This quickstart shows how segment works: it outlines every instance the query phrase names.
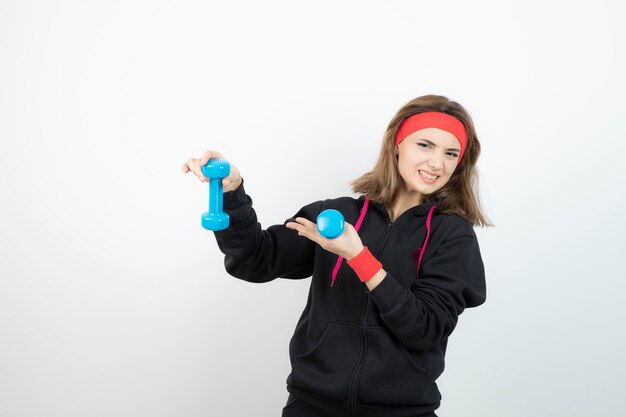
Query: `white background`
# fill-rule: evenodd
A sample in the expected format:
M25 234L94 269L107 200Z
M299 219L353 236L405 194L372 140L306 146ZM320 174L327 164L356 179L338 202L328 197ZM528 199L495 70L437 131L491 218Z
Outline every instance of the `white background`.
M288 343L306 300L310 279L252 284L228 276L213 234L199 225L207 206L208 187L179 168L189 158L216 149L240 169L262 226L281 223L309 202L352 194L348 183L374 166L387 123L403 104L422 94L442 94L463 104L472 114L483 149L479 162L481 202L496 228L476 228L487 273L488 302L463 314L448 346L446 369L438 382L443 398L439 416L622 416L626 411L624 240L626 122L623 6L617 1L353 1L48 1L1 0L0 9L0 416L279 416L287 398L285 381L290 369Z

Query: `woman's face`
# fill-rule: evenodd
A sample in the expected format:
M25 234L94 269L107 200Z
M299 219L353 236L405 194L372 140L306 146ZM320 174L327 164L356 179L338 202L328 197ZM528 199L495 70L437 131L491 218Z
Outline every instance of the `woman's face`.
M410 197L415 197L420 205L423 200L423 196L431 194L440 189L448 182L458 163L458 158L460 154L460 143L453 134L437 128L426 128L415 132L405 138L396 148L399 172L404 181L404 193L408 193ZM432 175L437 176L433 180Z

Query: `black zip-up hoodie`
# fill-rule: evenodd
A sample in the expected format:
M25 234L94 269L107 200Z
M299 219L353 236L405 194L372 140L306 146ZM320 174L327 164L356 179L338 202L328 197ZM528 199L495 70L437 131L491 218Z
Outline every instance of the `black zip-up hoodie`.
M486 299L484 268L477 239L471 224L459 216L439 213L430 202L408 209L392 224L383 205L364 198L343 197L316 201L301 208L293 217L303 217L313 222L324 209L336 209L342 213L346 221L354 225L361 219L357 230L362 242L382 264L387 276L370 292L350 267L336 255L282 224L262 229L243 183L235 190L223 194L223 209L231 216L228 229L214 232L219 248L225 255L225 268L230 275L249 282L262 283L278 278L301 279L312 276L308 299L289 345L292 370L286 380L288 392L332 414L365 417L391 417L434 413L440 404L441 396L435 381L444 370L444 358L448 339L464 309L481 305ZM417 268L421 248L424 252Z

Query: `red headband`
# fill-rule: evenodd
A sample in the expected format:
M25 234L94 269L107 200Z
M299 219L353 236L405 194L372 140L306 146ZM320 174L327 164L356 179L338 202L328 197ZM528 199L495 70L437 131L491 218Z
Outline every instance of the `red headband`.
M463 124L456 118L448 114L441 112L425 112L412 115L403 121L398 128L395 139L396 146L409 135L419 130L427 128L437 128L448 132L454 135L460 144L460 153L458 161L460 162L467 144L467 133Z

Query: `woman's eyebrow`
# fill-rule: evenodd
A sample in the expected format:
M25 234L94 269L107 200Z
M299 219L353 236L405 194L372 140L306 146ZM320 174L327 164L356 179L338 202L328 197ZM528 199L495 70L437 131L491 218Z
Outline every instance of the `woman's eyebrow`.
M434 143L426 139L420 138L417 139L428 143L429 144L434 146L436 147L438 146ZM448 150L450 150L460 152L460 150L456 148L448 148Z

